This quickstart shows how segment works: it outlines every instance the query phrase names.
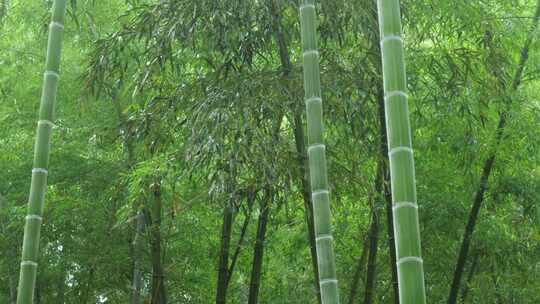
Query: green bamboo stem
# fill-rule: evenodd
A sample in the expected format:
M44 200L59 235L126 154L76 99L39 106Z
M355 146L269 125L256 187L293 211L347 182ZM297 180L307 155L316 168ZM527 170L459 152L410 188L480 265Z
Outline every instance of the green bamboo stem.
M66 0L55 0L52 9L52 20L50 26L45 72L37 132L37 136L34 149L34 163L33 167L28 208L24 233L17 304L33 304L39 249L39 241L47 182L50 142L53 125L54 107L59 79L59 69L63 36Z
M406 92L406 77L399 0L378 0L378 10L381 44L386 120L390 166L394 224L400 304L421 304L426 303L424 281L423 261L421 257L421 249L415 179L415 173L410 124L408 110L408 96Z
M307 113L308 137L308 153L311 183L312 198L314 214L317 260L322 304L339 304L339 299L338 283L336 274L331 225L331 219L330 202L325 153L325 145L323 139L323 112L320 83L319 56L316 40L316 13L314 0L304 0L300 7L301 27L305 98Z

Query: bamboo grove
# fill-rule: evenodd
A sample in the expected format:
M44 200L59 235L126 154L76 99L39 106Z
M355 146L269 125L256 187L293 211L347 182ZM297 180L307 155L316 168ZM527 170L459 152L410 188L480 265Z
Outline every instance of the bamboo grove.
M349 1L283 0L251 1L240 0L40 1L0 0L0 183L0 303L17 304L64 303L216 303L413 304L436 303L537 303L539 298L540 220L540 102L539 38L540 0L479 2L372 0Z

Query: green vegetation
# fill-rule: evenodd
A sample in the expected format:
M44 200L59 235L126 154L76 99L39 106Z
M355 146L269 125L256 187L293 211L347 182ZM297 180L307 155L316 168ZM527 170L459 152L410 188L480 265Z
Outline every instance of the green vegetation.
M38 1L0 0L0 223L0 303L107 303L154 304L177 303L321 304L338 303L487 303L537 304L540 294L540 206L540 97L540 57L539 0L513 1L303 1L183 0ZM62 54L60 59L61 28L50 21L64 23Z

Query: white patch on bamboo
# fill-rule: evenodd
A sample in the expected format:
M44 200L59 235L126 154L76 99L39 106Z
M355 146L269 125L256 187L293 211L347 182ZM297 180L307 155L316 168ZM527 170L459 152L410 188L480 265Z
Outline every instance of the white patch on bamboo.
M320 97L311 97L307 99L306 100L306 104L308 104L308 105L314 102L321 103L322 103L322 98Z
M318 241L326 239L333 240L333 236L330 234L323 234L321 235L316 237L316 241L318 242Z
M55 27L56 27L62 30L64 29L64 25L58 22L54 21L52 21L50 25L52 27L50 28Z
M37 262L26 260L28 261L23 261L21 262L21 266L28 266L37 267L38 265L38 263Z
M394 203L392 208L393 210L394 211L401 208L409 208L418 209L418 205L416 203L410 202L397 202L395 203Z
M26 220L36 220L41 221L43 220L42 216L38 215L28 215L24 218L26 218Z
M37 173L48 174L48 170L43 168L33 168L32 171L32 173Z
M305 57L309 55L314 55L318 57L319 55L319 51L317 50L308 50L303 52L303 56Z
M403 152L407 152L413 154L413 149L411 147L405 146L399 146L391 149L388 154L391 156L396 153Z
M408 94L406 92L398 90L394 90L396 91L390 91L385 94L385 100L387 100L395 96L401 96L407 98L408 98Z
M312 192L312 196L314 196L324 194L329 194L329 191L327 190L317 190Z
M423 263L423 259L419 257L415 256L409 256L407 257L403 257L397 260L396 265L397 263L397 267L398 266L404 263L408 263L413 262L421 264Z
M306 8L311 8L315 9L315 5L313 4L303 4L301 5L300 6L300 10L302 10Z
M57 78L58 80L59 76L59 73L58 73L54 71L48 70L44 72L44 75L47 76L52 76Z
M317 148L321 148L321 149L325 150L326 146L325 148L325 144L320 143L318 144L314 144L308 147L308 153L313 149Z
M385 43L385 42L392 41L398 41L402 43L403 43L403 39L402 36L398 35L385 35L381 41L381 45Z
M48 120L39 120L38 123L38 125L47 125L51 127L52 129L55 126L54 123Z
M338 280L336 279L324 279L320 280L320 285L333 283L336 284L338 283Z

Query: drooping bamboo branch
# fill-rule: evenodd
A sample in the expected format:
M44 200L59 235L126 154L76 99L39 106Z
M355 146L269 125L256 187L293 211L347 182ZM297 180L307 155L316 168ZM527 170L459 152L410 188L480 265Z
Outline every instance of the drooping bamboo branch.
M378 10L381 45L385 107L391 179L394 227L400 304L421 304L426 303L425 294L423 264L421 256L421 250L413 154L408 108L408 96L406 92L406 78L403 41L402 37L400 8L398 0L378 0Z
M59 78L59 70L63 38L64 22L66 6L66 0L55 0L52 9L52 20L49 33L46 65L37 132L37 137L35 145L34 164L32 174L30 193L24 235L18 292L17 304L32 304L33 300L37 269L37 263L39 252L39 242L47 180L50 144L53 125L53 115Z
M318 265L320 290L323 304L339 304L339 294L335 263L331 225L330 199L326 163L326 149L323 138L323 112L320 83L319 56L316 40L316 13L314 0L304 0L300 7L304 80L305 98L307 114L308 136L308 151L315 230L317 259Z

